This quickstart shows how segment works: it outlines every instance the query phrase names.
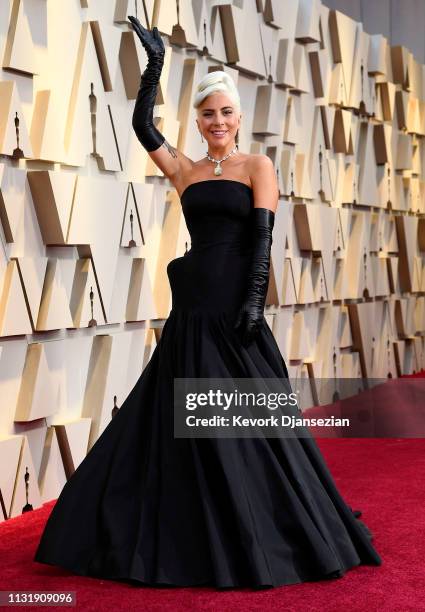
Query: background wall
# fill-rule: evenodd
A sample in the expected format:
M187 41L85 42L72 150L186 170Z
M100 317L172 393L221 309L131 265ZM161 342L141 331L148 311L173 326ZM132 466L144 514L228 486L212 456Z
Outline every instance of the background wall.
M391 46L402 45L408 47L418 62L425 63L425 2L421 0L325 0L324 4L328 7L342 12L353 19L362 23L364 31L370 34L383 34Z
M179 3L179 16L174 1L76 0L13 0L0 2L0 245L0 520L20 513L28 498L34 508L55 497L128 395L154 351L172 302L165 268L170 260L183 254L189 237L177 194L140 145L130 126L134 102L147 59L126 18L135 13L147 27L158 26L167 50L155 112L166 139L196 161L206 154L196 129L192 100L195 83L211 68L226 69L235 80L242 96L241 151L269 154L275 163L281 193L276 217L266 317L293 377L308 377L323 403L330 400L328 389L317 387L317 380L338 377L382 378L420 370L424 365L425 280L424 185L425 83L424 57L414 57L408 48L390 46L384 35L368 35L360 23L313 0L193 0ZM377 1L366 10L380 23ZM392 4L390 25L397 14Z

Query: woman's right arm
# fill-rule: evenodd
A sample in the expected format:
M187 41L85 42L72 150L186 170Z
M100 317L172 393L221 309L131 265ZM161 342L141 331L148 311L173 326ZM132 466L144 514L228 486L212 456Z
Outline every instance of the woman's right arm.
M130 16L128 17L148 56L148 64L142 76L133 114L132 125L137 137L152 159L165 175L173 182L189 171L192 163L190 159L169 144L165 138L153 123L153 113L158 85L164 61L165 50L163 42L156 27L151 31L145 29L137 18Z

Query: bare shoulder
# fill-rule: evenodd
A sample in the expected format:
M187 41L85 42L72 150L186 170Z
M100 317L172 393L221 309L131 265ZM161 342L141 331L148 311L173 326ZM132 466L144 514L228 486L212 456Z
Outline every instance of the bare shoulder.
M249 167L250 172L254 177L257 171L266 170L274 170L274 166L272 160L267 155L263 154L248 154L246 159L247 167Z
M254 207L270 208L274 213L277 207L279 195L279 191L275 168L273 162L267 155L261 154L250 154L247 162L249 165L249 173L253 190L254 198Z

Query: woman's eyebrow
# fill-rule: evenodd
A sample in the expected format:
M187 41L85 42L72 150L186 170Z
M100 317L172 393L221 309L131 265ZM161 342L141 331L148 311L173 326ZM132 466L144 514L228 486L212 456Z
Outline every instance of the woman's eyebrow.
M232 106L225 106L223 107L219 110L223 110L227 108L232 108ZM205 110L211 111L215 109L209 109L207 108L202 110L206 111Z

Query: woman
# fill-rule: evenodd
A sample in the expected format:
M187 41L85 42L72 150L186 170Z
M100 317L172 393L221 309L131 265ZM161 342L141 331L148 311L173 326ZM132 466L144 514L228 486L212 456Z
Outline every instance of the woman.
M148 32L135 17L129 18L149 57L134 109L133 126L142 145L178 191L192 242L190 252L171 261L167 268L172 294L172 308L153 355L123 405L64 487L49 518L35 556L36 561L63 566L78 574L149 584L187 586L209 584L218 588L241 587L263 588L342 576L346 570L360 564L380 565L382 561L372 545L368 528L343 500L311 435L298 438L180 438L173 435L173 378L289 378L286 366L264 317L274 216L278 200L278 189L272 163L266 156L241 154L235 142L241 116L238 93L231 77L219 70L205 76L198 85L194 105L197 109L197 126L208 147L207 156L196 163L171 146L153 124L153 109L165 51L157 29Z

